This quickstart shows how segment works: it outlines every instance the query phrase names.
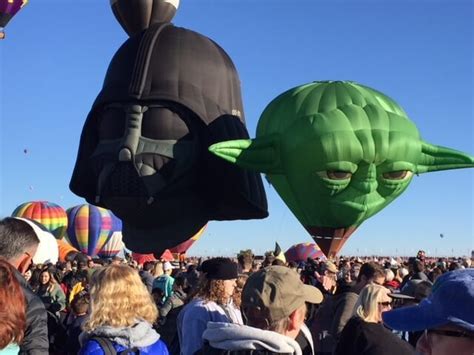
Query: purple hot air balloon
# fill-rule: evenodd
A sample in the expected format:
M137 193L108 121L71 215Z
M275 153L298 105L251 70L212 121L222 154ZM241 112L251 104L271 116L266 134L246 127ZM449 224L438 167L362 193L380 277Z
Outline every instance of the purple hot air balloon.
M286 260L289 262L292 261L298 262L305 261L309 258L314 259L318 258L325 259L327 258L324 254L315 243L300 243L294 245L288 249L285 253Z
M3 30L10 20L14 17L16 13L28 3L28 0L0 0L0 39L3 39L5 36Z

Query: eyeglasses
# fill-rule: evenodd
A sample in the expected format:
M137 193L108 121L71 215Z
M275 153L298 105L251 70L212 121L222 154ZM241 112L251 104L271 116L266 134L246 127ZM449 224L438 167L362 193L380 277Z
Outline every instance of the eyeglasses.
M426 329L425 332L426 335L430 334L434 334L446 336L455 337L461 337L472 338L474 337L472 333L470 333L463 331L448 330L430 329Z
M378 304L384 307L388 307L391 306L391 302L387 301L388 302L379 302Z

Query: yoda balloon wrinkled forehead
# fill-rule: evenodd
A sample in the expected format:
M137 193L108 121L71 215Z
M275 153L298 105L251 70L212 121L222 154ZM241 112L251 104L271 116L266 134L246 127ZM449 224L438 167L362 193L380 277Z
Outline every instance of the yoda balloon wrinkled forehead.
M294 88L280 95L269 104L259 119L256 139L227 141L211 145L210 151L221 158L246 168L264 173L293 213L313 237L326 255L333 255L338 252L346 240L362 222L381 210L401 194L408 186L415 174L450 169L474 167L473 157L451 149L430 144L422 140L416 126L397 103L380 92L353 82L328 81L311 83Z

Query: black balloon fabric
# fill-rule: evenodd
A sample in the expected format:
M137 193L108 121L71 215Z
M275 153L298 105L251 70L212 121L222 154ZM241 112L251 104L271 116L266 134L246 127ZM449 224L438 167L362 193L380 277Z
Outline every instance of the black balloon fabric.
M70 184L71 190L91 203L112 210L123 222L123 237L127 247L137 252L161 254L163 250L174 246L192 237L209 221L265 218L268 214L264 188L259 174L246 171L211 155L207 149L211 144L222 141L249 137L244 120L239 77L232 61L222 48L208 38L198 33L166 23L156 23L126 41L117 52L110 63L102 89L92 107L84 126L75 167Z

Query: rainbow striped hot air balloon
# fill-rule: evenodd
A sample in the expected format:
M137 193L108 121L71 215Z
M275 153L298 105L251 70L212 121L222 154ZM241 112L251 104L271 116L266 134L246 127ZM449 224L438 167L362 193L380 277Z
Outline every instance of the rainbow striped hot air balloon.
M169 249L172 253L186 253L186 252L194 243L196 241L202 236L207 226L207 224L199 230L195 235L186 241L182 243L181 243L174 247Z
M20 205L12 212L12 217L17 217L30 219L36 221L41 224L58 239L61 239L65 234L68 223L68 218L65 210L60 206L50 202L44 201L32 201Z
M110 238L113 226L113 218L111 212L106 209L87 204L83 204L71 208L67 210L69 225L67 229L66 237L71 244L80 251L92 257L97 255L109 238Z
M294 245L288 249L285 253L286 260L289 262L292 261L298 262L305 261L309 258L314 259L318 258L327 259L325 255L315 243L300 243Z
M122 232L118 231L117 232L113 232L111 236L108 241L107 241L97 255L101 258L111 258L117 255L123 250L124 246L122 239Z

